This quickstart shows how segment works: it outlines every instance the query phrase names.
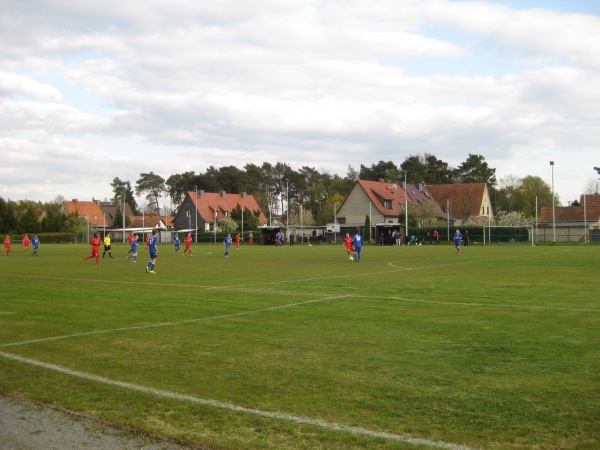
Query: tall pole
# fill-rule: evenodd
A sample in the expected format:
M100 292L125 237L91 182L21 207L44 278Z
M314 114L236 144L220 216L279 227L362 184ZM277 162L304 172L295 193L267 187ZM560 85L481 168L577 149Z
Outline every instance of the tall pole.
M123 198L122 217L122 243L125 243L125 221L126 223L125 216L125 193L123 193Z
M408 241L408 205L407 184L407 174L405 170L404 188L405 192L405 243L409 242Z
M197 187L195 184L194 188L195 194L195 211L196 209L195 216L195 243L197 244L198 223L197 222L198 216L197 197Z
M555 245L556 241L556 237L555 220L555 204L554 183L554 161L550 161L550 165L552 170L552 209L553 231L553 242Z
M450 241L449 234L450 233L449 228L449 199L447 199L446 207L447 221L447 239L448 243Z
M586 196L584 193L583 197L584 217L584 243L588 243L587 238L588 231L587 224L587 220L586 201Z
M536 232L536 245L539 245L538 223L538 197L536 194L535 209L535 214Z

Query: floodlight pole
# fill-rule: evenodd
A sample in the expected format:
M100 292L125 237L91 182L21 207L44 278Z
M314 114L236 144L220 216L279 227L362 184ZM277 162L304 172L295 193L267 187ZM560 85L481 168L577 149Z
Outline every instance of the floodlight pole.
M407 173L405 170L404 175L405 175L404 180L405 200L405 243L409 242L408 241L408 205L407 184Z
M122 217L122 243L125 243L125 193L123 193L123 198Z
M197 187L195 184L194 188L195 194L195 211L196 209L195 218L195 242L197 245L197 237L198 229L197 222L198 216L197 197Z
M554 183L554 161L550 161L550 165L552 170L552 209L553 231L553 244L557 243L556 242L556 238L555 219L555 204Z

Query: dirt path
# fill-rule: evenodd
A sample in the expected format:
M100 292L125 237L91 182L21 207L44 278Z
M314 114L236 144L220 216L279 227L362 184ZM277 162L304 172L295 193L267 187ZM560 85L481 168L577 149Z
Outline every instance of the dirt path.
M135 435L127 431L112 427L95 419L48 408L31 403L0 396L0 450L30 450L43 448L47 450L81 449L124 450L142 449L147 450L179 450L186 448L171 443L157 442L145 437Z

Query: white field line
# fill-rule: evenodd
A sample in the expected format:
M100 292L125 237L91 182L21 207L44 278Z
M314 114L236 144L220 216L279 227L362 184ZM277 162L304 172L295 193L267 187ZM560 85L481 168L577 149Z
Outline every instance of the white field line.
M176 321L145 325L118 328L65 335L49 337L18 342L0 344L0 348L20 346L35 343L60 340L95 335L138 330L186 324L204 321L230 318L244 316L298 306L330 300L349 297L348 295L337 295L322 298L276 306L255 310L228 314Z
M116 380L84 372L73 370L53 364L31 359L8 353L0 352L0 356L7 359L49 370L66 375L95 382L169 399L198 404L232 411L237 413L248 414L273 419L282 420L303 425L309 425L331 430L360 435L392 441L399 441L411 444L454 450L468 450L464 446L401 435L331 422L278 412L265 411L241 406L235 404L209 399L205 399L143 386Z
M351 295L348 297L359 299L374 299L391 300L403 302L434 304L446 305L451 306L480 307L503 308L528 309L540 310L557 311L592 312L600 312L600 309L564 307L558 306L519 305L486 303L477 303L459 302L441 301L418 299L412 299L401 297Z

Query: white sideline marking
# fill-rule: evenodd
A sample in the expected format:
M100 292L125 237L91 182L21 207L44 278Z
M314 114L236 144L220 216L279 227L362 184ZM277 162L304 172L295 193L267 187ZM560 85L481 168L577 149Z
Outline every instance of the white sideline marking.
M490 304L482 303L454 302L436 300L412 299L401 297L371 296L351 295L352 298L392 300L406 302L418 303L437 304L455 306L480 307L510 308L531 309L567 311L586 312L600 312L600 309L553 306L523 305L500 304L488 303Z
M88 332L49 337L18 342L0 344L0 348L5 347L11 347L25 345L35 343L65 339L116 332L128 331L146 329L184 324L210 320L229 318L242 316L288 308L307 304L342 298L350 297L350 295L336 295L322 298L271 307L255 310L228 314L176 321L145 325L118 328L114 329L100 330Z
M422 445L453 450L466 450L469 448L460 445L410 437L391 433L372 430L360 427L355 427L337 423L276 412L265 411L241 406L235 404L185 395L111 379L89 373L77 371L56 365L15 355L10 353L0 352L0 356L11 360L54 371L62 374L121 388L170 399L194 403L217 408L274 419L283 420L299 424L304 424L332 430L395 441L399 441L415 445Z

